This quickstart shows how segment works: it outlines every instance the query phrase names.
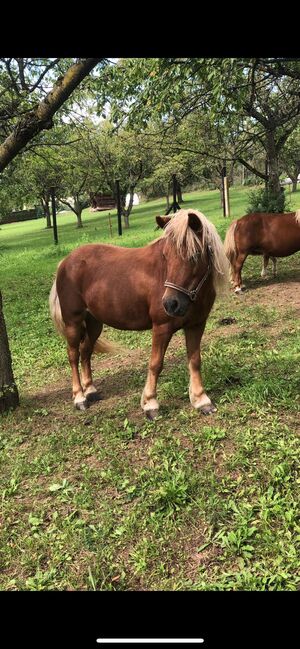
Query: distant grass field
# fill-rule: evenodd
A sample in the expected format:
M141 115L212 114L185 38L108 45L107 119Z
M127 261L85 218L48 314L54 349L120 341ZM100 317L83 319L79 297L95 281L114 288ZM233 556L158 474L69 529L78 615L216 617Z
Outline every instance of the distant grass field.
M216 414L207 420L191 408L188 398L188 377L182 333L173 337L157 389L162 413L153 424L145 421L139 403L151 347L151 332L120 332L106 327L106 337L120 341L129 351L123 356L94 358L95 378L105 399L82 414L73 409L69 366L64 342L55 334L48 311L48 297L57 264L74 246L96 241L128 246L142 246L160 234L155 229L155 215L165 213L165 201L157 200L134 207L128 229L118 238L115 212L111 217L114 232L111 239L107 213L83 213L84 229L76 230L76 217L70 213L58 214L59 246L54 246L52 231L46 230L44 219L0 226L1 287L16 381L20 389L21 407L0 420L0 490L1 498L0 588L11 590L84 589L88 590L296 590L300 582L299 557L300 535L299 506L299 362L300 337L299 314L300 253L278 262L278 279L260 280L261 258L248 259L242 273L249 290L239 297L230 294L216 302L207 324L202 346L203 374L206 389L219 408ZM204 213L216 226L223 239L231 220L245 213L249 188L231 188L231 219L224 220L217 190L185 194L183 207L194 207ZM289 196L288 211L300 207L300 190ZM230 316L236 320L232 325L221 325L220 319Z

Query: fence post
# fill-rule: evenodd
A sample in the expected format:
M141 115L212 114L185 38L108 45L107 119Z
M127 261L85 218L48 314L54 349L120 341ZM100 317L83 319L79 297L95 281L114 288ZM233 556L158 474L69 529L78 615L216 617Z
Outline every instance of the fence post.
M118 225L118 233L120 237L122 234L122 229L121 208L120 189L120 181L118 180L116 180L116 187L117 205Z
M172 177L173 179L173 213L177 212L176 211L177 199L177 181L176 176L174 173Z
M58 237L57 228L56 215L55 196L55 187L51 187L51 191L50 189L51 195L52 212L53 224L53 228L54 240L55 244L58 244Z
M226 161L224 161L224 165L222 169L222 180L223 200L223 214L224 218L229 217L230 213L229 204L229 195L228 184L226 166Z

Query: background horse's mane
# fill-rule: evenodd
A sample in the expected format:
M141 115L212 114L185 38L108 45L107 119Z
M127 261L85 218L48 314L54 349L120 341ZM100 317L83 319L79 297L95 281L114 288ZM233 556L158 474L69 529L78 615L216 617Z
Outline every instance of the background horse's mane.
M226 257L221 239L214 225L199 211L192 209L180 209L171 219L165 227L163 236L170 239L172 243L176 246L178 254L185 259L192 259L196 257L198 253L203 254L209 245L211 251L211 258L213 269L213 278L216 291L223 289L228 286L228 261ZM200 238L188 224L188 214L193 214L197 216L202 226L202 233Z

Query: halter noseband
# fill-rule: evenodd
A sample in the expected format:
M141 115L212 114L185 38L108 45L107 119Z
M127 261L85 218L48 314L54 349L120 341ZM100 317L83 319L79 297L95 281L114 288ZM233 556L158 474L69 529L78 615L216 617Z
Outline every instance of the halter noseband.
M171 282L165 281L164 286L172 288L178 291L187 295L193 303L196 299L201 288L208 277L209 274L211 270L211 266L210 255L209 253L212 253L212 250L210 246L208 248L208 265L207 270L205 274L198 284L196 288L191 290L188 290Z

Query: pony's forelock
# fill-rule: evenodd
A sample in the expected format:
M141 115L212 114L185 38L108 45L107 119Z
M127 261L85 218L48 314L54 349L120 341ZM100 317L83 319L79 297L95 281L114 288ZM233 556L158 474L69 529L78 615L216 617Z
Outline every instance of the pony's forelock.
M228 286L228 273L229 265L226 257L221 239L214 225L199 211L192 209L180 209L171 219L164 229L163 236L169 239L176 247L178 254L185 259L194 259L200 251L201 255L209 246L211 253L211 259L213 267L214 286L217 291ZM189 214L193 214L197 216L202 227L202 232L200 238L196 233L189 225Z

